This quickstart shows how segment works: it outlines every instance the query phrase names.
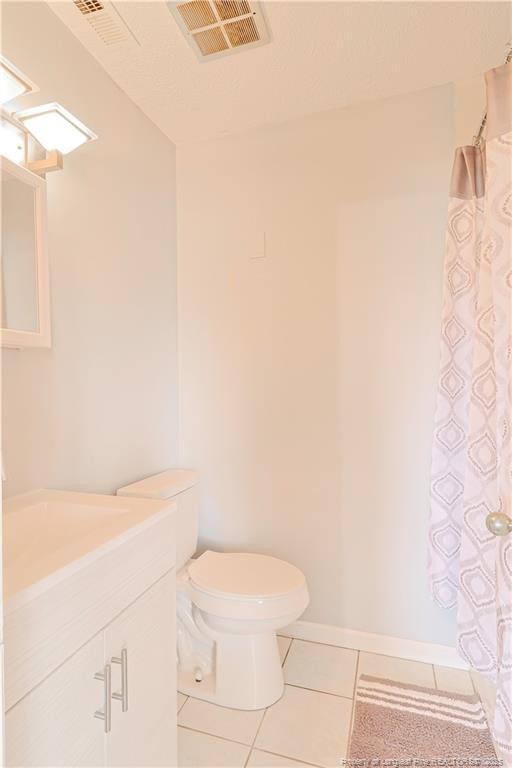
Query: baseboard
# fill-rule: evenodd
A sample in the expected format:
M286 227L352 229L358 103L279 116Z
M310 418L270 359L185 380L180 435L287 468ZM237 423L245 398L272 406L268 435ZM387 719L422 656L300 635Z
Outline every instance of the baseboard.
M467 665L457 654L455 648L439 644L428 643L385 635L375 634L306 621L297 621L279 633L295 638L330 645L403 658L426 663L463 669L468 669Z

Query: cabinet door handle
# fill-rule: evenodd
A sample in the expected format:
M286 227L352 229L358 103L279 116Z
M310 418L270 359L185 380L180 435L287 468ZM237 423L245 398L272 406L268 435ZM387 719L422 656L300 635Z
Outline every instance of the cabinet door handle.
M103 672L99 672L94 675L94 679L97 680L103 681L104 687L104 702L103 709L94 711L94 717L104 721L104 732L109 733L111 729L111 664L106 664Z
M122 712L126 712L128 709L128 679L127 656L127 650L123 647L120 657L111 657L111 664L119 664L121 667L121 693L116 692L112 693L112 698L122 702Z

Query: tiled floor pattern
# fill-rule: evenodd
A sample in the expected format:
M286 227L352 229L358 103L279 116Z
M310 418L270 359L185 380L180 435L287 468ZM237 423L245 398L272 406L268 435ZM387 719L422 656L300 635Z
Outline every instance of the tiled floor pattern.
M462 693L474 693L471 675L465 671L321 644L279 637L279 645L284 668L285 692L281 700L266 710L249 712L228 709L178 694L178 765L182 768L269 768L313 766L323 768L340 765L340 760L346 756L352 719L354 690L357 676L363 674L382 676L409 683Z

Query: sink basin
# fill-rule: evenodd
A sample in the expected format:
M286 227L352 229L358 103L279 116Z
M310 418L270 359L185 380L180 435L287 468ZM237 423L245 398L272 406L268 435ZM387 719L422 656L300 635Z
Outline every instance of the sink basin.
M97 557L126 538L136 534L146 525L155 522L155 516L168 513L173 504L168 502L84 493L52 490L40 490L7 499L3 504L4 520L3 536L4 544L4 592L5 608L8 609L10 600L18 595L28 597L26 589L32 593L37 584L39 591L84 565L86 560Z

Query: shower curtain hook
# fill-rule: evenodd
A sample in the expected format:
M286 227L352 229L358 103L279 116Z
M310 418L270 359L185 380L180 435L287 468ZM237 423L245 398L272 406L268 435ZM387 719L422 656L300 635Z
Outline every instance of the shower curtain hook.
M480 147L484 140L483 135L487 120L487 114L484 114L479 129L477 133L473 138L473 147Z

